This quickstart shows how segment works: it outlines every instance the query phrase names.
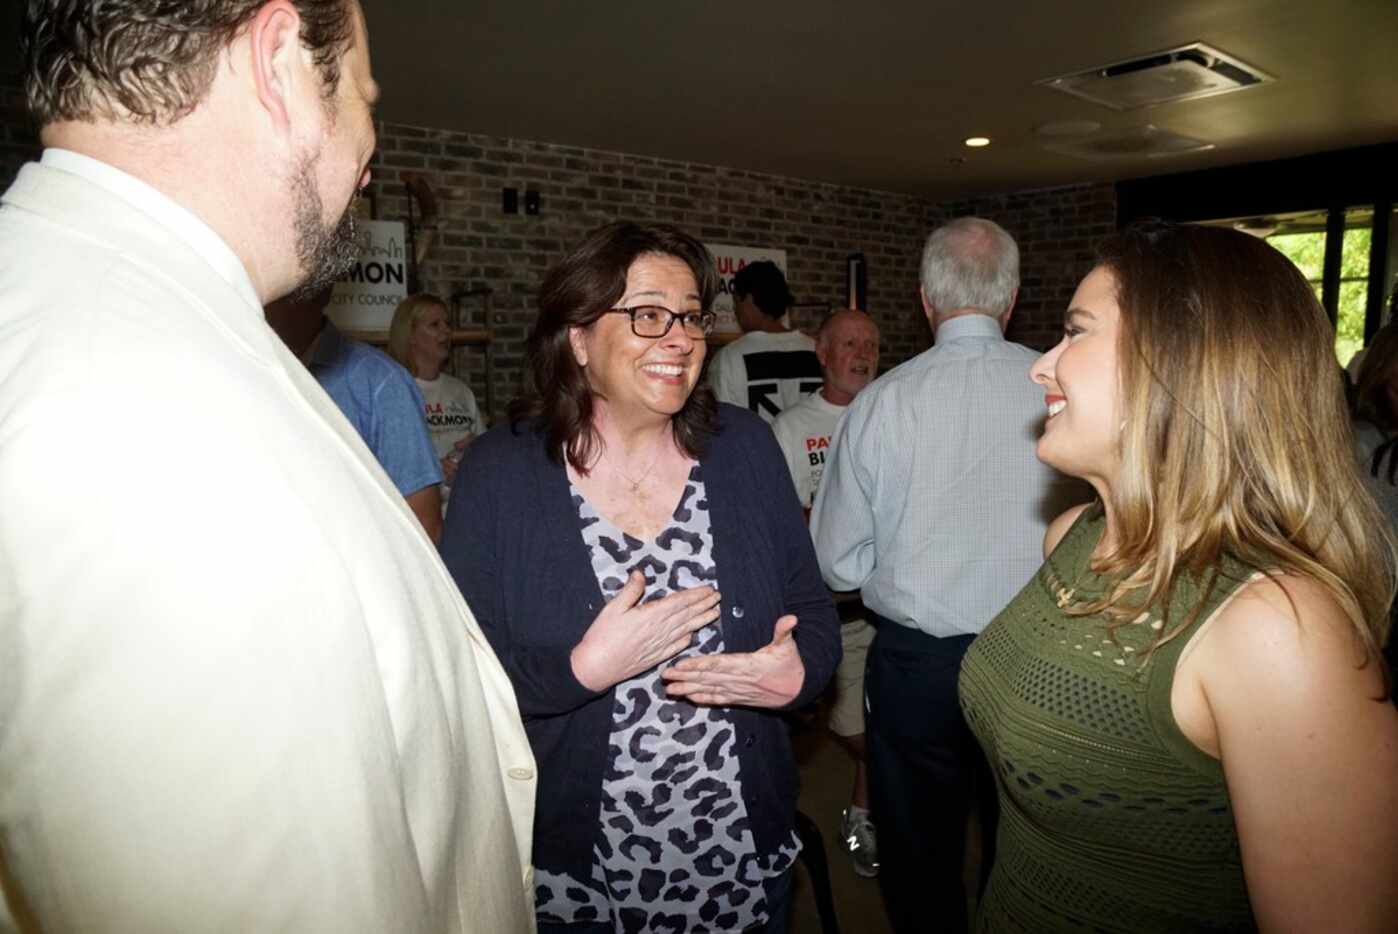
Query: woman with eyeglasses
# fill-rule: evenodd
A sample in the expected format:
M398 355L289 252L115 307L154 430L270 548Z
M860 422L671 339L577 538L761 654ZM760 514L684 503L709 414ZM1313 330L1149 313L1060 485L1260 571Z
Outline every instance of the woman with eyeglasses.
M445 523L442 554L513 682L540 773L532 850L537 911L541 932L688 930L785 932L791 867L800 845L793 828L797 780L781 710L809 703L825 687L840 654L837 617L820 575L781 453L768 427L748 411L717 403L700 380L718 278L703 245L673 226L615 223L595 230L548 273L539 295L539 316L527 342L533 392L511 406L511 418L468 448Z

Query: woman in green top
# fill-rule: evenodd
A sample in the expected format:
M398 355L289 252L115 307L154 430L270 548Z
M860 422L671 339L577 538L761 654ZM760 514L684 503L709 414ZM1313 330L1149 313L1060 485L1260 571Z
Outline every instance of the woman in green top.
M1284 257L1260 240L1226 229L1150 225L1112 237L1071 301L1062 341L1035 365L1030 377L1045 387L1048 419L1037 449L1043 461L1092 483L1100 500L1062 515L1048 528L1045 566L974 644L962 665L962 705L997 774L1002 810L997 860L977 918L982 931L1393 931L1398 918L1398 715L1384 699L1389 686L1379 657L1393 591L1393 547L1355 469L1330 325L1306 281Z

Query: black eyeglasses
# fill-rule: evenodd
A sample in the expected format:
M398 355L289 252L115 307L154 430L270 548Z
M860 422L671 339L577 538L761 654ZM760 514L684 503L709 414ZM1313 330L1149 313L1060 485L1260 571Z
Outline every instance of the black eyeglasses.
M680 321L684 332L693 339L700 340L708 336L716 320L716 315L709 311L674 312L662 306L646 306L610 309L607 313L624 313L630 316L633 333L640 337L654 339L665 337L676 320Z

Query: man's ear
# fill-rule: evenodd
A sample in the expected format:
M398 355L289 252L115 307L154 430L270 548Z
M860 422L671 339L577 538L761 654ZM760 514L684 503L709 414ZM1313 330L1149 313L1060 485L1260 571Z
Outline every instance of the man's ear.
M1017 286L1011 295L1009 303L1005 311L997 318L1002 332L1006 332L1017 300L1018 290Z
M302 68L300 36L301 18L289 0L274 0L262 7L254 16L247 30L247 40L250 53L251 74L259 102L275 127L284 131L289 130L295 111L295 95Z
M815 352L820 366L823 371L827 368L828 354L827 342L824 337L817 335L815 345Z
M922 309L925 316L930 323L934 318L934 310L927 298L923 289L919 286L918 294Z

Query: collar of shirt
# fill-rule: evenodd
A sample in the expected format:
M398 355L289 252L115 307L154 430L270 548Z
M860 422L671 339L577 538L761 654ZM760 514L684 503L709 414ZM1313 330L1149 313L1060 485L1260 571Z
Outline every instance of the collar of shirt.
M148 184L108 164L72 151L49 147L43 152L40 162L46 167L76 175L120 198L176 234L226 281L261 315L262 304L242 263L223 239L193 213Z
M978 313L969 313L945 321L936 329L934 343L940 345L949 341L967 338L1004 340L1004 337L999 322L995 317Z

